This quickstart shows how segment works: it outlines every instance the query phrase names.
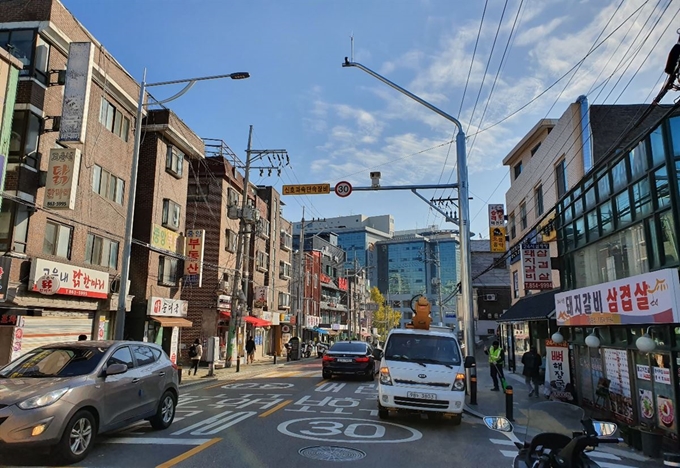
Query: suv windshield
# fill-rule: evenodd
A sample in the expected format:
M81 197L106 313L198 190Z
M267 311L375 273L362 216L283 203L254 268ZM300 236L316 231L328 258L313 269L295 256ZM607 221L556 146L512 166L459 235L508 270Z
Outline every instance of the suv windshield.
M385 355L385 360L397 360L446 365L461 365L461 358L458 346L453 338L433 335L399 334L393 334L388 340Z
M93 372L106 352L106 348L90 347L60 347L58 348L40 348L33 350L22 356L17 360L0 369L0 378L34 378L57 377L69 377L85 375Z
M357 352L366 353L366 345L362 343L338 342L331 347L329 351L336 352Z

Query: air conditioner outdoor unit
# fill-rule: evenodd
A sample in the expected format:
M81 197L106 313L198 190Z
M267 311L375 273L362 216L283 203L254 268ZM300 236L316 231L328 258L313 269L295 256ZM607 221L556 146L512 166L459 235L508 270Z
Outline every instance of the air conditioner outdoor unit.
M497 298L496 294L485 294L484 296L484 300L487 301L496 301L497 299Z

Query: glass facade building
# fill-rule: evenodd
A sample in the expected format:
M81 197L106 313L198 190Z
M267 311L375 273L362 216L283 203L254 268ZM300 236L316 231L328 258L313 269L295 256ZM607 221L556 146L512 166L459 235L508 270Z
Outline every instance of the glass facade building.
M616 286L612 282L659 270L676 269L680 266L678 235L680 228L680 112L664 119L631 146L595 166L557 205L556 218L563 290L580 295L579 289L599 285L608 287L607 302L616 306ZM668 402L677 402L680 391L680 323L644 323L624 313L634 311L632 306L626 306L625 296L621 296L622 311L611 307L598 315L606 321L602 324L586 319L591 325L562 327L562 333L572 347L572 376L581 405L601 408L615 419L633 428L656 429L678 444L678 407ZM652 352L641 352L635 341L648 331L657 346ZM600 347L587 347L585 338L592 333L600 339Z

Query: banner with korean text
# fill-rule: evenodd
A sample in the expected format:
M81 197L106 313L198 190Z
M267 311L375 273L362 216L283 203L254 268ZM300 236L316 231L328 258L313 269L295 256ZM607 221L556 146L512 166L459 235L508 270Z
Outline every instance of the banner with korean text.
M29 277L29 289L44 295L67 295L91 298L106 299L109 294L109 273L37 258L31 262L31 267Z
M489 222L489 230L490 246L491 252L498 253L502 253L506 251L506 233L504 209L504 204L488 204Z
M53 209L64 209L73 210L75 206L77 187L79 177L81 154L80 149L70 148L54 148L50 150L44 202L45 207Z
M680 284L677 269L665 269L627 278L560 293L555 295L556 318L558 326L647 324L656 323L680 323Z
M205 238L205 230L187 230L185 238L186 243L185 248L186 255L184 272L185 278L185 285L189 284L198 287L202 287L202 272Z
M545 383L548 387L551 382L555 382L558 389L563 389L567 384L571 382L570 374L569 353L569 349L566 343L557 344L551 340L546 340L546 356L545 363L546 367L545 378Z
M536 244L524 244L521 248L521 255L523 276L524 290L548 290L553 289L550 255L550 248L548 244L540 243Z

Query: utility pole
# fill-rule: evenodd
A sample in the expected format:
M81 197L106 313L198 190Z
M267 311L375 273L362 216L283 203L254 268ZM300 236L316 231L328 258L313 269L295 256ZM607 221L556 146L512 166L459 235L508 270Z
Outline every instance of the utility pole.
M250 124L245 166L234 166L244 169L244 174L241 205L237 215L239 222L239 231L236 256L236 264L232 288L231 307L232 316L230 322L227 344L227 357L232 356L234 352L232 342L235 334L236 340L236 349L237 359L236 372L240 372L240 333L242 312L247 310L247 295L249 290L250 242L252 227L261 220L255 204L249 206L248 201L249 197L250 169L270 170L276 170L280 173L282 166L289 164L289 158L286 150L252 150L252 142L253 126ZM253 167L251 163L269 155L274 155L278 160L278 164L264 167Z
M442 297L442 287L441 264L441 256L440 243L438 240L437 244L437 256L436 261L438 281L438 295L439 311L439 315L440 319L439 326L443 326L444 322L443 302Z
M298 285L297 305L298 313L296 313L298 336L301 340L305 323L304 307L305 303L304 298L306 282L305 261L304 246L305 208L303 205L302 210L302 216L299 236L298 263L298 270L299 274Z

